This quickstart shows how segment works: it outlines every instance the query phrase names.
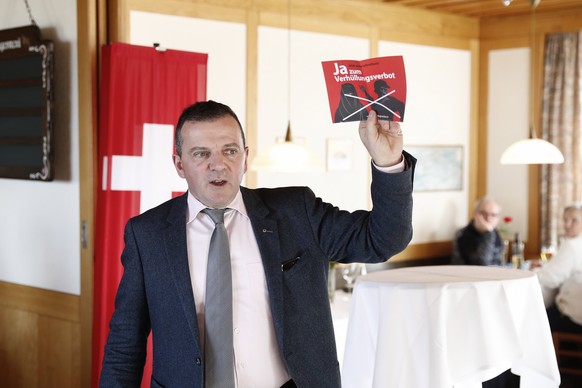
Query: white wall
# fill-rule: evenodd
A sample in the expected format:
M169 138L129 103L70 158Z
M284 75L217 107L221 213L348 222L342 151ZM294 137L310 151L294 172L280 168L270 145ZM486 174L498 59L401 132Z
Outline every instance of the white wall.
M43 39L51 39L55 45L55 73L54 80L55 90L54 167L55 181L45 182L0 178L0 280L4 281L80 295L80 240L78 124L77 50L76 0L28 0L32 14L41 31ZM0 16L0 30L31 25L23 0L2 0Z
M468 172L470 129L470 115L471 55L468 50L453 49L391 42L380 42L379 51L380 55L403 55L406 67L407 83L407 103L405 120L403 127L405 143L405 149L409 146L461 146L463 150L462 165L462 188L458 190L428 191L414 191L413 223L414 233L412 244L451 240L456 230L466 224L468 219ZM423 167L431 174L431 161L418 158L417 167Z
M529 137L529 81L530 73L529 58L530 52L529 48L493 50L489 56L488 140L487 171L487 182L489 194L496 198L502 207L502 217L510 216L513 220L510 226L511 232L519 232L522 239L527 240L528 218L528 167L524 165L501 165L499 161L502 153L512 143Z

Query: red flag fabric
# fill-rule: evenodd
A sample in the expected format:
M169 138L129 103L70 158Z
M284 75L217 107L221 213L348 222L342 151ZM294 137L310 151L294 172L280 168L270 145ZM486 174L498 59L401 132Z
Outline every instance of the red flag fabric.
M92 386L97 388L104 348L109 330L109 321L114 309L114 299L123 270L120 258L124 246L123 229L128 219L171 198L184 192L187 188L185 181L178 177L172 162L175 123L184 108L192 103L206 99L207 54L171 50L159 51L153 48L116 43L102 47L102 68L100 94L97 203L95 237L92 380ZM151 372L151 344L150 340L142 387L149 387Z

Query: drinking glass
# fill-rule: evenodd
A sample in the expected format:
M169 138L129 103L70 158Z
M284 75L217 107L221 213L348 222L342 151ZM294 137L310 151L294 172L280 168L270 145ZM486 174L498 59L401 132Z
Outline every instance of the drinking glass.
M540 251L540 255L542 262L546 262L551 259L555 251L554 247L550 244L551 245L544 245L542 246Z

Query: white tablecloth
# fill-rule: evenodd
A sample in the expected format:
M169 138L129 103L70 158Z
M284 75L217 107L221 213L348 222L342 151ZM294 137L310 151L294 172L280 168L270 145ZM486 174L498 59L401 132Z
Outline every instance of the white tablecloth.
M341 367L343 361L344 349L348 326L350 303L351 305L352 294L341 290L335 290L335 296L331 304L331 308L334 327L334 331L337 349L338 359Z
M403 268L376 272L358 278L352 300L342 370L343 388L422 388L481 387L481 382L491 379L509 368L521 377L520 388L555 388L559 386L560 378L540 286L536 276L528 271L478 266L451 266L447 265Z

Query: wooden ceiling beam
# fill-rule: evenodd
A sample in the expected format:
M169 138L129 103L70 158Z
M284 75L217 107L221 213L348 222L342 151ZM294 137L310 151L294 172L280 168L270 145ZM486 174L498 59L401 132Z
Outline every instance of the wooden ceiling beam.
M509 6L505 6L501 0L381 0L385 3L399 5L414 8L418 8L476 18L526 15L532 12L531 0L513 0ZM541 0L535 11L536 13L551 12L566 10L582 9L582 1L578 0ZM378 0L365 0L363 1L378 2Z

